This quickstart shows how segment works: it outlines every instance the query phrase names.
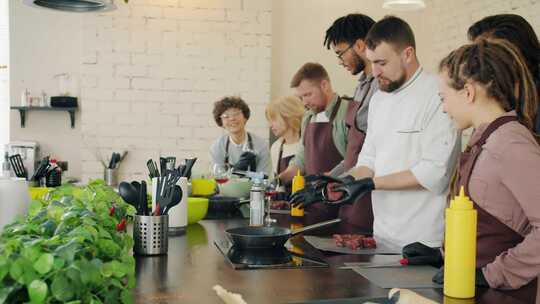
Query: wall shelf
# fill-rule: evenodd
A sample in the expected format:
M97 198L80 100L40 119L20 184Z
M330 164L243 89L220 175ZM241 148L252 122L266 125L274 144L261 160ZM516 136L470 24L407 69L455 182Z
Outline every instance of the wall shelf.
M75 112L77 111L78 107L40 107L10 106L11 110L18 110L20 115L20 118L21 128L25 128L26 116L26 112L31 111L65 111L69 113L71 125L71 129L75 127Z

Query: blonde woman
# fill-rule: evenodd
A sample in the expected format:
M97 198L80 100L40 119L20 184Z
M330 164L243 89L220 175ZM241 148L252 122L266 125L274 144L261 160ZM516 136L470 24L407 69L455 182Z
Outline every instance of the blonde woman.
M300 127L302 118L304 113L304 109L302 101L298 98L294 96L287 96L275 99L268 104L266 110L266 117L270 125L272 132L278 139L272 145L270 150L272 162L272 168L273 172L278 174L285 170L294 156L300 144ZM290 191L289 186L285 189Z

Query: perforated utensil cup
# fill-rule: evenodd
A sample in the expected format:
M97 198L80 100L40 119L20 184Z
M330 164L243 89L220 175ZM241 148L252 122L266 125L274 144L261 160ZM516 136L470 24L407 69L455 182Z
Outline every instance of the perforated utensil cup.
M134 253L137 255L156 255L167 254L168 248L168 238L167 234L168 230L168 215L152 216L147 216L135 215L133 228L134 246Z

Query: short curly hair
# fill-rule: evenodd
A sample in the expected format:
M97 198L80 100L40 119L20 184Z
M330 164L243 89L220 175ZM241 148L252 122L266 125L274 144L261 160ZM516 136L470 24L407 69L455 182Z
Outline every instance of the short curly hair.
M244 100L237 96L227 96L214 103L213 115L216 123L219 127L223 126L221 115L226 111L231 108L236 108L241 110L247 121L250 116L250 111L249 107Z

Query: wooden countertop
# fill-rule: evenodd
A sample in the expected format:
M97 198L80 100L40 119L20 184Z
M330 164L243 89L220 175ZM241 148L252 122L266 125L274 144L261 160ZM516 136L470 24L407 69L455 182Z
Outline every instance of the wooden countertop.
M240 219L225 219L221 220L204 220L194 225L189 225L185 235L170 237L168 255L148 257L136 257L136 271L137 285L133 292L135 303L180 303L184 304L195 303L222 303L211 287L217 284L232 292L240 293L248 304L287 303L321 299L336 299L372 296L377 297L386 296L389 291L378 287L353 271L338 269L345 262L368 261L370 256L353 256L341 255L325 256L330 265L330 268L293 269L234 270L214 245L214 240L219 240L227 228L247 225L247 221ZM490 289L477 290L476 301L456 302L451 303L469 303L484 304L491 303L506 304L521 303L501 292ZM420 289L416 291L443 304L442 290L428 289ZM308 244L300 236L293 239L295 245L300 245L305 252L320 254ZM279 225L288 226L288 219L284 216L279 216Z

